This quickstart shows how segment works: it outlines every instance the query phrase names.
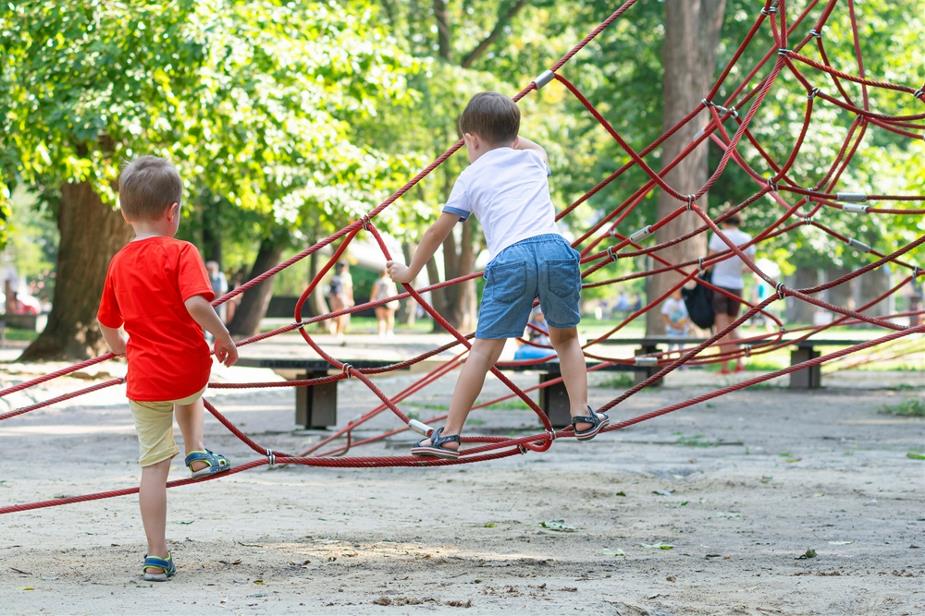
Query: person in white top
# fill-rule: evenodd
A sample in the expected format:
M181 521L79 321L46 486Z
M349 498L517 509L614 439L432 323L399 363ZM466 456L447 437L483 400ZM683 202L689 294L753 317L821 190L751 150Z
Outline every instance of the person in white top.
M460 434L468 414L482 388L487 371L495 364L508 338L522 336L535 300L538 296L548 327L550 341L559 356L563 380L568 391L573 430L579 440L591 440L609 421L605 414L595 412L587 403L587 378L585 361L577 333L581 281L579 253L557 232L554 207L549 196L547 155L541 146L519 135L520 112L511 98L492 92L483 92L472 97L458 121L471 165L458 177L439 219L426 231L409 266L393 261L386 263L390 277L398 283L411 283L459 221L474 213L484 232L491 259L485 270L485 282L475 339L454 390L445 427L438 428L411 450L411 454L451 459L459 456Z
M715 316L715 326L718 331L724 329L735 320L740 310L743 286L743 274L748 268L738 256L732 254L712 267L712 284L720 288L726 293L713 291L713 305ZM738 247L747 244L752 240L752 236L740 230L741 220L736 214L724 220L721 224L722 233ZM719 341L721 352L725 354L736 352L737 346L734 342L739 336L734 329ZM715 233L708 243L708 257L729 250L729 246ZM755 246L749 246L742 251L751 258L755 255ZM738 372L744 369L741 359L735 361L734 371ZM723 360L721 373L728 374L727 362Z

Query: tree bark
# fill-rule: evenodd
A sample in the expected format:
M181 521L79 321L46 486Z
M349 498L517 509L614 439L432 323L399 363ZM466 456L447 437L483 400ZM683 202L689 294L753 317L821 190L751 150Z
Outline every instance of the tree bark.
M440 58L448 61L450 58L450 33L449 18L446 0L433 0L433 8L437 31L438 53Z
M787 298L787 306L788 320L797 323L813 323L817 307L810 303L794 298ZM810 288L818 285L819 277L819 272L815 268L807 267L798 267L794 275L794 280L793 284L796 289L801 289Z
M97 326L96 315L109 260L132 236L132 231L117 210L102 202L88 182L63 184L57 219L60 238L55 274L53 305L46 328L21 355L20 361L60 359L83 359L108 351Z
M697 105L706 94L712 84L718 43L725 7L725 0L665 0L665 36L663 48L663 130L667 130ZM705 183L708 176L708 147L705 141L664 177L666 182L682 194L692 193ZM662 147L661 161L664 166L690 143L707 122L706 114L701 114L666 141ZM702 234L682 243L657 253L672 264L706 255L707 235ZM662 243L691 231L700 224L700 219L692 213L686 213L656 232L656 242ZM681 280L677 273L667 273L647 278L647 294L650 302L660 296ZM676 199L660 190L658 197L656 216L648 222L653 222L664 217L681 205ZM664 334L664 324L657 308L647 312L646 335ZM707 194L696 203L702 210L707 210ZM662 265L655 261L652 266L657 268Z
M863 274L857 278L858 297L857 306L863 305L886 292L891 286L890 270L886 267L881 267ZM891 296L880 301L864 311L865 315L880 317L891 313L895 297Z
M233 320L229 326L229 330L232 335L238 337L249 337L257 333L260 322L266 312L272 293L273 280L269 279L245 292L240 305L236 309ZM246 279L250 280L268 270L280 262L285 244L272 236L262 239L252 268Z

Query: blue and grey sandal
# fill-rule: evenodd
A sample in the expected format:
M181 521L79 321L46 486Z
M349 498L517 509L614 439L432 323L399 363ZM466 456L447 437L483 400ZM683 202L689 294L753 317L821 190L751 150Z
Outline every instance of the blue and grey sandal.
M146 555L143 566L143 576L145 581L165 582L176 573L176 567L169 552L166 559L154 556L150 556ZM154 572L149 572L148 569L160 569L160 573Z
M443 426L433 431L429 438L431 444L427 446L422 445L425 439L420 440L417 446L411 449L411 454L416 456L442 458L443 459L457 459L460 455L458 450L443 447L447 443L454 442L460 444L460 439L459 435L442 436Z
M207 449L202 451L195 451L186 456L185 461L186 466L190 469L192 478L197 478L216 474L227 471L231 468L230 462L222 454L217 454ZM207 466L194 471L191 465L195 462L205 462Z
M605 427L609 424L609 419L607 415L603 413L598 413L588 406L588 415L584 416L574 416L571 420L575 435L578 440L591 440ZM576 427L578 423L587 423L592 426L581 431Z

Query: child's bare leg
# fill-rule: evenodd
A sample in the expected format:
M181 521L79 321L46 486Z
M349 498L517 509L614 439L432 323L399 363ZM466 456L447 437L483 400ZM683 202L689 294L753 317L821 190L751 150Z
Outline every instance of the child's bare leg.
M142 520L147 540L147 554L164 558L168 556L165 533L166 523L166 485L170 464L170 458L152 465L143 467L141 477L139 492L139 501ZM160 573L159 568L153 568L148 572L155 573Z
M497 360L503 349L506 339L476 339L473 344L455 387L451 402L446 425L443 436L460 434L472 406L482 389L486 374ZM446 443L444 447L458 449L458 443ZM423 443L429 445L429 440Z
M549 326L549 337L552 345L558 354L563 382L568 393L570 406L571 417L587 415L588 396L587 375L585 359L578 337L577 328L558 328ZM588 423L580 423L576 425L576 430L583 430L593 427Z
M185 454L189 456L191 452L204 450L203 432L204 404L201 397L194 402L186 405L174 404L174 414L183 436ZM206 462L198 461L192 464L192 470L197 471L209 466Z

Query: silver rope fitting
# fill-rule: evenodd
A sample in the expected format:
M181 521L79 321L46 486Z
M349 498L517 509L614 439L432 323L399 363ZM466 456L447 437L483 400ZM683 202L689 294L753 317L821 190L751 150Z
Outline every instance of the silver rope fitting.
M785 299L785 293L786 289L783 282L779 282L776 286L775 290L778 298L782 300Z
M615 252L614 250L615 246L611 246L606 251L611 261L616 262L618 258L618 256Z
M268 466L272 468L276 465L276 454L272 449L268 448L264 451L268 461Z
M424 436L429 436L433 430L432 427L416 419L410 419L407 425L412 430Z
M807 225L808 225L812 224L814 220L814 216L810 215L806 215L808 216L804 216L800 217L802 224Z
M770 14L775 14L778 12L777 9L776 4L770 7L764 8L761 9L761 14L767 16L772 15Z
M728 108L728 112L735 118L739 118L739 114L738 111L735 106L731 106Z
M691 211L694 203L695 197L694 193L686 195L687 204L686 202L686 209L687 211Z
M353 372L353 366L347 363L344 363L342 368L342 372L345 376L347 379L352 378Z
M635 242L646 237L652 233L652 225L646 225L646 226L638 230L631 234L629 238L630 242Z
M371 221L368 215L363 215L361 218L362 223L362 227L366 230L369 231L371 226Z
M752 349L752 345L750 344L743 344L742 347L744 354L745 357L750 357L751 355Z
M703 264L704 262L704 256L703 258L702 256L698 258L698 273L702 273L704 270Z
M818 95L820 91L818 87L813 87L807 94L808 99L813 99Z
M809 31L808 35L814 38L821 38L822 34L821 31L817 30L814 28Z
M708 108L714 106L714 103L706 98L702 98L701 100L701 104Z
M868 213L870 206L865 204L859 204L847 203L842 206L842 210L846 212L853 213L857 213L864 214Z
M917 277L919 276L922 271L920 267L918 265L914 265L912 269L912 274L911 274L913 282L914 282Z
M790 53L792 53L792 50L788 48L778 48L776 53L780 56L785 56Z
M547 69L536 78L533 82L537 90L539 90L549 83L554 79L555 75L552 71Z
M871 252L871 247L863 242L860 241L854 238L849 238L847 241L848 245L857 250L863 253Z
M862 202L867 201L868 197L865 193L843 192L837 192L836 195L836 200L840 201L849 202Z
M634 366L645 367L657 366L658 359L654 357L636 356L634 359Z
M919 89L913 93L914 98L921 98L925 92L925 86L922 86L924 87Z
M766 182L768 186L771 190L773 192L778 192L779 190L779 183L778 181L773 179L774 178L768 178L767 177Z

